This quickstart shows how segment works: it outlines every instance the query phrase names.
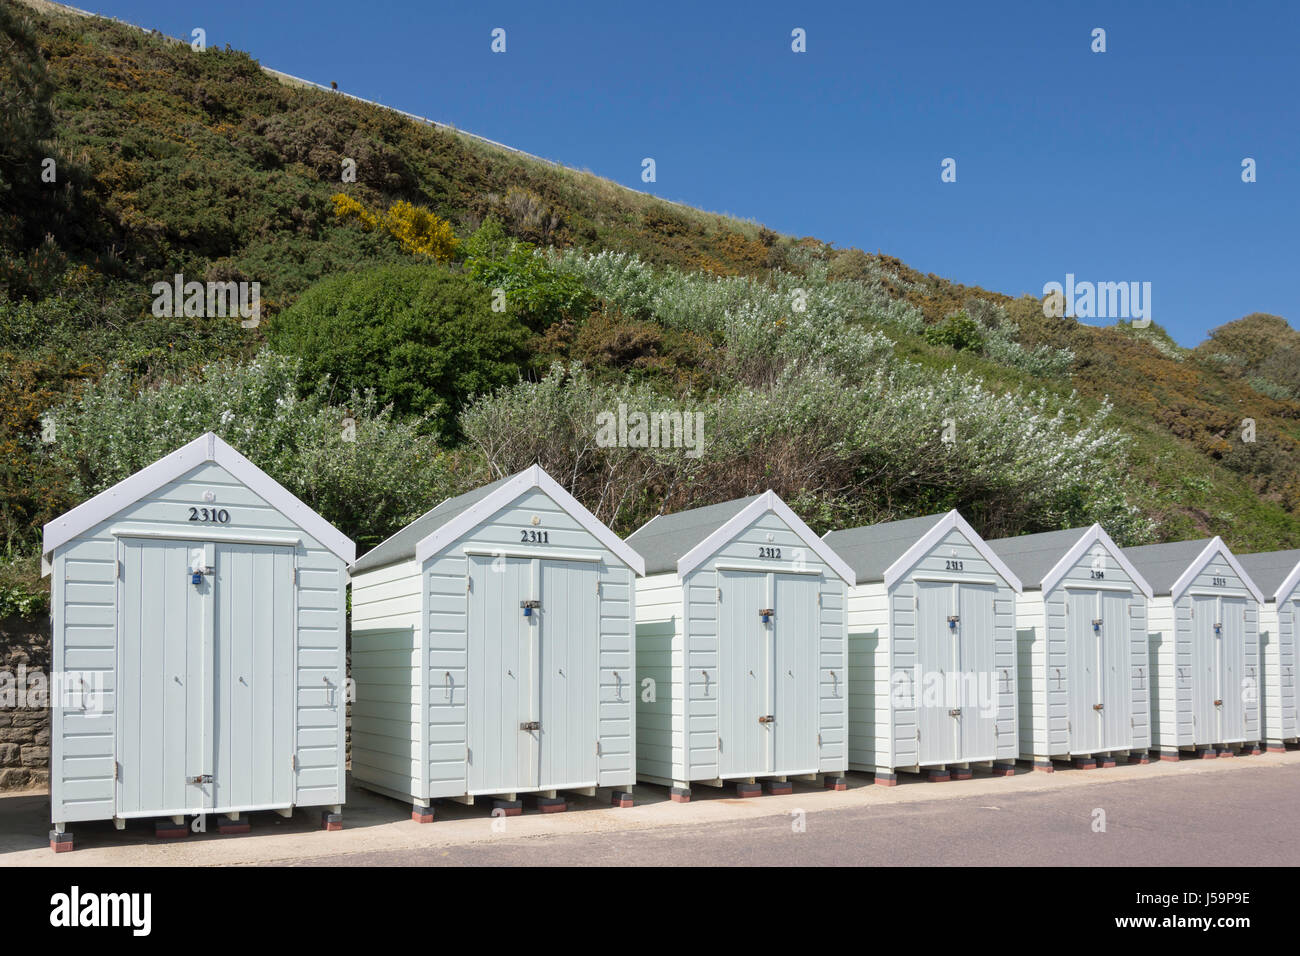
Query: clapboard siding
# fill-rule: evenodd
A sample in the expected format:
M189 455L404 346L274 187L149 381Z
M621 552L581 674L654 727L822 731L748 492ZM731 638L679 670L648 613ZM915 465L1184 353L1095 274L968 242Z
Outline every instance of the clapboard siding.
M408 795L420 802L478 792L526 792L578 786L626 786L634 782L634 573L557 500L536 484L523 489L421 561L405 557L355 574L354 627L366 624L381 641L367 665L376 676L370 686L377 698L367 705L370 760L379 766L367 776L356 778L394 795ZM548 735L537 782L471 790L471 779L504 780L514 758L488 740L516 739L514 702L502 696L514 686L498 652L507 647L506 633L522 613L517 606L487 608L481 595L477 607L497 617L477 619L471 609L474 592L508 580L517 588L542 574L553 575L551 596L533 620L554 621L557 635L587 635L588 646L565 645L564 658L552 661L558 674L595 695L589 712L564 708L564 698L544 689L541 706L548 709L542 732ZM520 540L527 531L545 531L548 540L533 545ZM485 743L474 747L474 713L480 714ZM591 756L595 757L594 779L569 779L583 774ZM549 641L542 652L549 661L553 645ZM358 682L358 703L366 689Z
M222 535L296 540L291 559L296 568L293 587L295 667L289 715L298 767L286 805L335 805L344 801L345 640L346 574L343 560L215 461L206 461L132 501L55 549L52 555L52 610L56 671L96 674L106 690L98 714L79 707L55 707L52 714L51 797L55 822L111 818L115 811L114 765L118 747L117 654L122 581L118 579L118 561L125 556L123 533L162 535L185 541L220 541ZM220 508L229 511L230 522L217 525L189 520L191 508Z
M667 780L675 779L676 768L684 765L683 652L682 595L680 582L675 574L664 573L647 576L636 581L636 661L637 665L636 744L636 769L639 777Z
M353 581L352 606L352 677L355 684L355 698L352 709L351 769L354 781L423 796L420 748L423 709L420 694L420 577L414 560L383 568Z
M781 647L799 661L784 677L793 678L794 670L815 670L815 680L808 681L810 699L800 700L777 719L794 740L809 742L812 755L807 766L781 767L771 773L841 772L847 768L848 734L848 691L845 588L843 581L781 516L767 506L681 579L674 573L653 574L637 583L637 681L654 680L657 690L654 703L638 697L638 777L660 783L683 783L729 777L762 776L770 772L757 764L724 773L720 749L724 718L737 712L739 688L724 681L719 615L723 575L761 578L763 593L775 594L777 576L805 581L817 592L809 620L792 610L789 616L777 615L777 632L795 643ZM779 549L780 559L762 557L764 549ZM808 591L781 585L784 593L808 595ZM800 606L792 596L790 608Z

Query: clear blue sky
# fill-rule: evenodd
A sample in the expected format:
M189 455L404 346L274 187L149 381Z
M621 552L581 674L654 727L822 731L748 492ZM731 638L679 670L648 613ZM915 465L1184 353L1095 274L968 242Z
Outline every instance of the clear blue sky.
M759 221L776 230L898 256L916 269L1015 295L1074 273L1078 280L1152 282L1153 317L1185 345L1195 345L1213 327L1254 311L1272 312L1300 325L1296 218L1300 208L1300 2L926 3L556 3L195 2L191 0L81 0L79 6L183 38L202 25L210 44L246 49L264 64L422 115L692 205ZM507 30L507 53L491 53L491 29ZM641 183L641 159L656 159L657 183ZM944 157L957 160L957 183L939 181ZM1256 159L1258 182L1241 182L1242 158ZM791 29L807 31L807 53L791 52ZM1106 29L1107 53L1090 51L1094 27Z

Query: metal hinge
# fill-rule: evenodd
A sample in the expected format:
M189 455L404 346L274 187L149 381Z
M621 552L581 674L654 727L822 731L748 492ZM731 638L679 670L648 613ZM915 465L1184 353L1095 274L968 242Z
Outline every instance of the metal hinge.
M601 744L599 738L595 744L595 753L598 757L601 756Z
M291 771L296 773L298 769L297 758L296 754L292 754L290 762L291 762Z
M121 771L120 763L114 760L114 781L120 780L120 769Z
M822 734L819 732L817 735L817 744L819 748L823 746Z
M291 583L296 585L297 581L297 571L296 567L290 567L290 577Z
M466 586L466 592L468 593L472 592L472 578L467 577Z
M115 577L120 580L123 576L123 562L118 558L115 562Z

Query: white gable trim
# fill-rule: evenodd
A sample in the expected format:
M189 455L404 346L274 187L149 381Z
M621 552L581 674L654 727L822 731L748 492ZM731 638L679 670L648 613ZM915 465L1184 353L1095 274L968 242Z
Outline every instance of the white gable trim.
M677 575L683 578L702 564L717 551L736 537L761 516L770 511L783 521L826 564L851 587L856 583L854 575L846 563L821 539L772 491L768 490L757 498L678 560Z
M901 556L884 571L883 579L886 589L891 588L912 567L941 542L950 531L957 530L1017 593L1023 593L1023 585L1020 580L973 529L955 509L946 514L937 522Z
M208 432L126 478L44 526L42 557L43 574L49 574L52 554L56 549L167 484L208 461L216 463L348 565L355 559L355 544L342 533L214 433Z
M1288 599L1300 584L1300 562L1297 562L1295 567L1282 583L1271 599L1280 605L1283 602Z
M1041 586L1042 593L1046 594L1052 590L1091 548L1095 544L1100 544L1115 559L1137 587L1150 599L1154 595L1151 586L1132 564L1099 524L1094 523L1042 579Z
M537 488L547 495L620 560L640 576L645 574L643 558L596 518L557 482L536 464L513 477L491 493L419 541L416 546L416 561L421 564L430 557L443 551L497 511L506 506L531 489Z
M1217 535L1206 546L1201 553L1175 582L1170 591L1171 600L1176 602L1191 585L1199 573L1217 556L1222 556L1257 602L1263 603L1265 599L1261 591L1241 566L1235 557Z

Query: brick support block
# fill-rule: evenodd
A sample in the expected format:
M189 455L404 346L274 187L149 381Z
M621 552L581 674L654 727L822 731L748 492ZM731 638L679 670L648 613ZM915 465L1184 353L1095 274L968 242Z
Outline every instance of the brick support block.
M619 791L615 790L611 795L611 805L618 808L630 808L634 806L634 800L632 792Z
M847 790L847 780L843 777L834 777L826 776L823 781L824 788L836 791L842 791Z
M433 823L435 818L435 812L433 807L413 806L411 814L412 821L422 824L426 824Z
M189 828L184 824L177 825L169 820L165 822L160 821L155 824L155 836L159 839L180 839L189 836Z
M993 776L1011 777L1015 775L1016 769L1013 764L1001 764L995 763L992 767L990 771Z
M558 797L553 798L540 796L536 796L534 800L536 808L540 813L555 813L568 811L568 803L564 798Z
M73 836L70 832L59 833L52 829L49 833L49 841L51 850L56 853L71 852L74 848Z
M736 797L745 798L757 797L762 795L762 788L760 784L756 783L735 783Z
M523 811L523 804L521 800L510 801L504 800L493 800L493 815L516 816L522 815Z
M251 832L251 826L249 821L245 820L235 820L223 816L218 822L218 832L223 835L228 834L245 834Z
M927 780L931 782L946 782L952 779L949 771L945 769L929 769L925 771Z
M341 831L343 828L343 819L341 813L335 813L327 810L322 812L321 817L321 827L327 831Z
M771 795L789 795L793 793L793 784L788 781L764 781L764 787L767 793Z
M891 787L898 785L897 774L893 773L883 772L874 772L873 779L874 785L887 786Z
M670 798L673 802L685 803L690 802L691 796L691 791L687 788L682 788L672 787L669 792Z

